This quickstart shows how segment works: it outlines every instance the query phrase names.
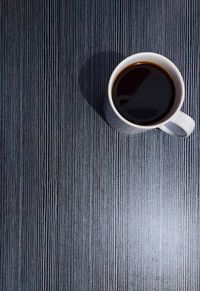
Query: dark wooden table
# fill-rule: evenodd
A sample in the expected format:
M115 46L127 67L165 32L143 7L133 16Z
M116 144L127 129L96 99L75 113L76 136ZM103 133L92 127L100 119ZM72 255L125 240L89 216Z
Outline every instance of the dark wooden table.
M56 0L49 1L32 0L1 0L0 5L0 63L1 74L0 85L1 121L0 150L1 158L0 179L0 290L7 291L112 291L156 291L168 290L193 291L200 290L200 227L199 192L200 152L199 118L200 2L196 0ZM108 78L115 65L126 56L139 51L152 51L161 53L172 59L182 72L186 86L186 97L183 110L194 118L197 125L194 134L187 139L174 138L156 130L130 137L115 133L107 124L102 115L102 99L106 94Z

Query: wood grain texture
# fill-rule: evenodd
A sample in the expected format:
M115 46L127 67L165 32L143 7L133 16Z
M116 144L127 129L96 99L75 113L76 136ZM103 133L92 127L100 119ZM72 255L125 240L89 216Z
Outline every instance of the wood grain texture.
M1 106L0 121L0 252L0 290L5 291L59 291L144 291L175 291L196 291L200 290L199 183L200 160L199 109L200 5L199 0L139 0L93 0L52 0L0 0L0 7L0 102ZM186 85L186 97L183 110L194 118L197 125L194 134L187 139L174 138L156 130L131 137L116 133L105 122L102 115L102 99L105 95L109 75L117 63L124 57L138 51L154 51L165 55L174 61L182 72Z

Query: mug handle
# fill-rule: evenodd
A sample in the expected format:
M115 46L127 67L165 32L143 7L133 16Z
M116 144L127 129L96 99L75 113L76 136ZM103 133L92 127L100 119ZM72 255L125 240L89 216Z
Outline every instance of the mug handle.
M186 137L190 135L193 131L195 127L195 121L189 116L181 111L178 111L172 118L169 122L159 127L161 130L171 135L174 135L180 137Z

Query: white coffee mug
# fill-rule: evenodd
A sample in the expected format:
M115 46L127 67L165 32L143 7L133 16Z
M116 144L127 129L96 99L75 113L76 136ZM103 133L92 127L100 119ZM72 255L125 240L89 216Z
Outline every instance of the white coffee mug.
M113 129L128 134L134 134L157 128L158 128L169 134L181 137L186 137L190 135L193 131L195 127L195 123L193 119L189 116L181 111L180 110L184 100L185 90L184 82L182 76L180 72L173 62L167 58L159 54L150 52L144 52L140 53L134 54L128 57L118 64L112 73L109 81L108 88L108 97L104 105L104 111L106 119ZM142 62L149 62L159 66L165 70L169 75L173 81L175 86L175 100L171 110L160 120L150 125L141 125L135 124L125 119L118 111L115 106L113 102L112 93L112 89L115 81L118 75L127 67L133 64Z

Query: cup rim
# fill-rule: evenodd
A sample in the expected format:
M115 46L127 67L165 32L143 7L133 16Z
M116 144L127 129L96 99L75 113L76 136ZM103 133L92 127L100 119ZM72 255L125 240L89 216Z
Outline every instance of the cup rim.
M108 87L108 96L109 102L114 112L118 117L120 119L129 126L138 128L143 129L150 129L157 128L169 122L172 118L180 109L181 108L184 101L185 92L185 88L183 78L180 71L179 70L175 64L169 59L163 55L157 53L151 52L139 52L141 53L136 53L129 56L124 59L116 66L111 75L109 80ZM178 106L175 112L171 115L165 120L161 122L155 124L149 125L141 125L133 123L124 118L118 111L115 106L112 99L112 88L114 81L119 73L118 72L116 76L116 73L120 67L130 59L130 61L133 57L142 56L140 55L148 56L146 57L150 56L155 55L155 56L163 59L170 64L170 65L177 74L180 82L181 84L182 91L182 95Z

